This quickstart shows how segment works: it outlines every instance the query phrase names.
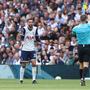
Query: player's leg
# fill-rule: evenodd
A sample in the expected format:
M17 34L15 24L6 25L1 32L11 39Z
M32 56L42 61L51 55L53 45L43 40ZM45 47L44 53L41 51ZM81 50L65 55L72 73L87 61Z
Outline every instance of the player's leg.
M84 80L83 86L85 86L85 78L87 74L89 65L90 55L90 46L85 46L85 48L84 52L85 52L83 56L84 56L83 61L83 82Z
M36 83L36 72L37 68L36 64L36 60L32 59L32 82L33 84Z
M22 62L21 61L20 73L20 82L23 83L24 74L26 65L26 63Z
M81 86L85 86L85 80L83 78L83 62L80 62L80 66L79 70L80 76L80 82Z
M87 74L88 70L89 62L80 62L80 69L79 73L80 71L80 75L81 83L80 81L81 86L85 86L85 78Z
M35 51L31 51L31 56L32 68L32 83L35 84L36 82L36 72L37 68L36 61L36 52Z
M79 68L80 78L80 82L81 86L84 86L83 83L84 82L83 77L83 62L85 58L84 59L85 54L85 50L83 46L82 45L78 45L78 54L80 66Z
M21 54L21 60L20 65L21 63L20 72L20 82L23 83L24 74L26 65L29 61L28 60L28 52L24 51L22 51Z
M83 62L80 62L79 72L80 74L80 79L84 78L83 77Z
M83 79L83 86L85 86L85 78L87 74L88 70L89 62L83 62L83 77L82 75Z

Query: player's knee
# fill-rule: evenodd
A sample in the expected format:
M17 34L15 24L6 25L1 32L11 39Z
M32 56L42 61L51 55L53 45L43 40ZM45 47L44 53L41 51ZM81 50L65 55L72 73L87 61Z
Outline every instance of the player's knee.
M87 67L88 69L89 63L88 62L84 62L83 65L83 67Z
M32 63L32 66L35 67L36 65L36 63Z
M36 63L32 63L32 66L35 67L36 65Z
M27 66L22 66L24 68Z
M36 61L32 61L32 66L36 66Z

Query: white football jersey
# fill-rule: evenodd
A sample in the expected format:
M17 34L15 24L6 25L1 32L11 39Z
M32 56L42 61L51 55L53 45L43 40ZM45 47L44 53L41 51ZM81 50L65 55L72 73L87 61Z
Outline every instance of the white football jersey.
M22 48L23 51L32 51L36 50L35 43L35 35L37 27L33 26L33 29L31 31L27 28L29 27L24 27L25 31L24 42Z

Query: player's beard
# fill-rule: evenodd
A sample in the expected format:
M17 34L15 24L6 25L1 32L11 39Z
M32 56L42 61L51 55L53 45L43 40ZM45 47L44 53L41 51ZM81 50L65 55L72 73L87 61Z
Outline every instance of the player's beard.
M32 25L29 25L28 28L30 31L34 28L33 27Z

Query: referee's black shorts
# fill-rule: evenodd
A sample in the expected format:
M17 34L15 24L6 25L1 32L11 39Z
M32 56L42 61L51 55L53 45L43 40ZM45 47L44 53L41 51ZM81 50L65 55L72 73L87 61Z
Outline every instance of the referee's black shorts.
M86 45L79 44L78 46L78 50L79 60L81 62L90 62L90 44Z

